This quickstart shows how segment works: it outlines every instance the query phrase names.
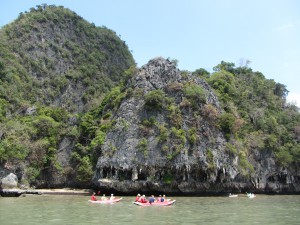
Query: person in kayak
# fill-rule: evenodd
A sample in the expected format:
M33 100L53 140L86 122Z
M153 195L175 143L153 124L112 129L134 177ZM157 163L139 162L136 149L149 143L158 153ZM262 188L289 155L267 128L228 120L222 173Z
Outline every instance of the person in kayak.
M114 200L115 198L113 194L111 194L110 200Z
M147 203L147 201L145 195L143 195L142 197L141 195L140 202L143 203Z
M150 195L152 196L149 198L149 203L151 204L155 202L155 198L154 195Z
M161 202L161 200L162 196L160 194L159 196L156 200L157 202Z
M164 194L161 198L161 202L164 202L165 200L165 196Z
M96 193L94 191L91 197L91 201L97 201L97 198L95 197Z
M135 202L139 202L141 195L139 193L136 197Z
M108 199L106 197L104 193L102 197L101 196L101 201L104 201Z

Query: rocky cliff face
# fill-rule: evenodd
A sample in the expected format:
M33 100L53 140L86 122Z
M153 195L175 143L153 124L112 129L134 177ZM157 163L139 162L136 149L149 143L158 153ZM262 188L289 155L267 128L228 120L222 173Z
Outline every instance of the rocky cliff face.
M300 191L299 186L291 186L291 178L286 171L280 171L275 164L272 154L268 153L263 154L256 151L248 155L249 165L245 166L238 156L233 157L228 150L226 139L216 125L216 116L222 113L218 100L206 82L198 78L185 73L178 70L175 64L162 58L155 58L141 68L136 76L132 81L133 94L123 100L119 108L113 116L116 125L108 132L102 152L97 164L97 169L94 176L94 183L101 189L113 190L125 193L134 193L138 192L149 193L196 194L218 194L226 192L237 192L248 191L263 192ZM149 107L149 96L160 89L164 94L158 97L163 102L161 108ZM203 89L204 98L196 98L188 87Z

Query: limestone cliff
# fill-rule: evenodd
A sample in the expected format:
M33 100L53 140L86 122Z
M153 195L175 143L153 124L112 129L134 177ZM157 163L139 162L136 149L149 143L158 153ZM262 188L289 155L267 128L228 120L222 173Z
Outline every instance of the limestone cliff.
M199 194L218 193L250 190L258 192L271 191L280 191L282 187L276 186L268 180L272 174L278 174L272 155L268 154L263 155L258 153L249 156L250 165L254 166L255 172L251 173L252 166L241 167L239 156L232 157L226 146L227 142L223 134L217 126L215 120L217 115L223 113L217 98L207 83L199 78L178 70L174 62L157 57L141 68L131 82L132 94L128 95L121 103L118 110L112 115L115 125L107 134L97 165L97 170L94 176L94 182L99 188L128 193L139 191L147 193L159 192L172 193ZM202 98L194 96L188 89L192 87L196 90L202 90ZM160 90L161 95L151 98L151 94L156 93ZM283 170L281 175L286 176Z

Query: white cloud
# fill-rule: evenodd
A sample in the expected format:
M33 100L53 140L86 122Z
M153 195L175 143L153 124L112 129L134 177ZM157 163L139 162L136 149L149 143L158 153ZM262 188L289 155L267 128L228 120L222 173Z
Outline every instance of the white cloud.
M287 101L294 104L298 107L300 108L300 93L292 93L290 92L287 97Z

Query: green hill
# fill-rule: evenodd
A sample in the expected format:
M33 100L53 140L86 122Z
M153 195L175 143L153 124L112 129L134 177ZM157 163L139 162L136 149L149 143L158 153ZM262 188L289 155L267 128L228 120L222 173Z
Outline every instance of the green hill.
M5 100L8 104L12 103L15 111L27 104L41 104L49 106L57 106L72 112L80 112L89 110L93 105L98 103L105 92L125 78L124 71L135 64L126 44L113 31L103 27L97 27L93 24L89 23L75 13L62 7L44 5L33 8L27 13L21 13L15 21L3 27L0 34L1 46L1 59L0 63L1 83L0 97Z
M98 27L86 21L75 13L61 6L51 6L44 5L31 8L29 12L21 13L15 21L1 28L0 33L0 148L0 165L14 165L15 170L22 171L26 168L25 179L29 182L42 175L43 171L55 170L61 174L70 161L57 162L63 158L56 154L63 149L67 151L66 155L69 157L79 135L77 125L80 118L79 114L86 112L99 105L105 95L111 88L127 79L128 74L127 69L135 67L135 62L125 42L113 31L105 27ZM19 160L24 160L24 165L18 164Z

